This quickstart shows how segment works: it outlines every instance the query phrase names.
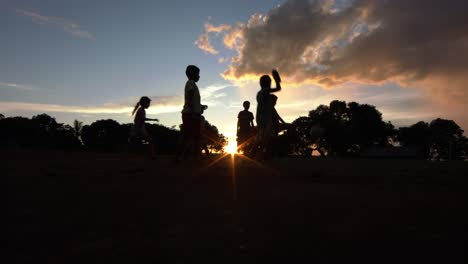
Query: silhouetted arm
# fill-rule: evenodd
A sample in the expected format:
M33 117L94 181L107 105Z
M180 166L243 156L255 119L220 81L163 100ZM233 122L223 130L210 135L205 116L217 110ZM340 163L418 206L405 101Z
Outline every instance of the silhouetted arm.
M272 74L276 84L276 88L272 88L270 89L270 93L277 92L281 90L281 79L279 75L278 71L274 70L272 70Z
M282 123L286 123L281 117L279 114L277 116L280 122Z

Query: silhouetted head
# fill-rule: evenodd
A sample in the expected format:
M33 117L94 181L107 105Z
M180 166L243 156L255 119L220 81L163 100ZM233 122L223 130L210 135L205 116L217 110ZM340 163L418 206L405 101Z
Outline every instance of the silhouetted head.
M149 97L145 96L142 96L139 101L135 106L132 112L132 115L136 112L139 107L143 107L141 108L146 109L150 106L151 100Z
M273 106L275 106L277 102L278 97L276 95L270 94L270 96L272 100Z
M200 78L199 73L200 75L200 70L197 66L193 65L188 65L186 69L186 75L189 80L194 80L192 81L198 82Z
M271 88L271 80L270 76L266 75L264 75L260 77L260 85L262 89L265 88Z
M243 106L245 110L249 110L250 106L250 102L248 101L244 101L243 104Z

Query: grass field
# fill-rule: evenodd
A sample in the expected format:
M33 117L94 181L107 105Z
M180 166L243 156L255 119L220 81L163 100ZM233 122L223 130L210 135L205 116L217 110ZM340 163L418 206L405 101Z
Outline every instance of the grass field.
M239 157L227 157L209 167L198 168L189 164L174 164L171 157L161 157L155 161L130 154L30 152L0 154L3 178L6 182L7 194L6 232L9 263L271 263L466 263L465 251L465 197L468 162L437 162L402 160L325 159L278 159L263 166Z

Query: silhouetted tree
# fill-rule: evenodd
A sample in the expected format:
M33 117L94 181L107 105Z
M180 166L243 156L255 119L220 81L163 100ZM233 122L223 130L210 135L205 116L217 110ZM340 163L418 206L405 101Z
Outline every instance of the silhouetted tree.
M82 145L81 141L80 141L75 132L74 128L69 125L62 125L55 130L53 140L53 147L57 149L66 150L71 150L80 148Z
M462 146L461 148L463 149L463 159L467 160L468 158L468 138L464 137L464 141L463 139L464 143L463 141Z
M452 120L447 120L439 118L434 120L429 124L425 122L421 121L409 127L401 127L398 131L398 140L402 146L411 147L417 147L420 151L420 157L426 159L462 159L467 153L465 149L465 145L467 140L463 135L463 130Z
M431 150L433 158L442 159L457 159L461 158L464 154L463 146L465 143L466 139L463 135L463 130L452 120L448 120L437 118L431 122L429 126L431 133Z
M35 115L32 119L20 117L5 118L0 120L0 142L2 147L12 148L28 148L51 149L59 149L64 150L71 149L75 149L80 146L80 142L75 136L70 126L57 123L54 118L46 114Z
M217 127L211 124L207 121L206 120L205 128L207 140L207 143L208 149L213 150L217 152L223 152L224 148L227 144L227 139L224 135L220 133Z
M0 114L0 120L4 119L6 117L2 114Z
M8 117L0 120L0 145L4 148L27 147L31 147L32 143L34 140L31 136L31 131L33 128L31 120L27 118L21 117Z
M83 127L83 122L79 121L75 119L73 123L73 130L76 137L81 141L81 135Z
M421 121L414 124L409 127L403 127L399 128L398 132L397 139L402 146L417 148L418 150L418 157L425 159L429 158L431 146L431 131L428 123Z
M366 104L358 104L353 102L348 105L348 113L349 122L348 126L350 146L353 152L359 152L359 150L364 149L370 146L375 145L384 146L389 144L389 139L395 135L395 131L393 125L390 123L385 123L382 119L382 115L374 106Z
M147 131L149 132L155 143L156 152L159 154L175 154L176 144L177 146L177 141L180 135L180 131L157 124L147 124Z
M33 143L35 147L45 148L50 147L56 147L56 142L54 142L56 134L58 128L62 126L62 124L57 123L54 118L46 114L41 114L39 115L33 116L31 120L33 129L30 132L30 136L35 139Z
M95 122L90 125L83 126L81 134L82 140L85 145L86 146L92 149L103 150L114 150L121 149L127 145L130 131L130 125L122 126L117 122L108 118L107 120L99 120Z
M291 137L300 137L291 143L304 150L308 153L310 148L317 151L322 155L340 156L349 155L354 155L371 146L377 145L382 146L389 144L396 134L396 131L391 123L385 123L382 119L382 115L374 106L352 102L348 104L344 101L335 100L330 102L329 106L323 105L318 106L315 110L310 111L308 117L302 117L293 122Z
M303 156L307 156L307 154L311 149L313 144L318 142L318 138L312 138L310 134L312 120L308 117L300 117L293 121L288 129L285 134L285 140L287 140L290 149L292 154ZM284 137L281 138L284 139Z

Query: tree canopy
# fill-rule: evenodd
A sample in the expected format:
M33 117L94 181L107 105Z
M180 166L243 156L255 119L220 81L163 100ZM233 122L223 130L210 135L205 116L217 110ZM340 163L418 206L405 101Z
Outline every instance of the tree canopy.
M314 150L322 156L353 156L360 155L370 148L383 148L399 147L416 149L416 158L427 159L462 159L468 154L467 147L467 139L463 134L463 130L452 120L436 119L429 123L421 121L407 127L396 129L391 122L385 122L382 118L382 114L372 105L334 100L328 105L321 105L310 111L308 116L302 116L293 121L285 135L279 137L282 149L282 154L292 154L304 156L309 156Z
M309 112L308 116L299 117L291 123L286 132L277 138L274 143L277 152L281 155L288 155L311 156L314 151L323 157L344 156L360 156L369 149L376 148L407 148L415 151L415 158L428 159L465 159L468 153L468 140L463 134L464 132L454 121L438 118L429 122L420 121L410 126L395 128L391 122L385 122L382 118L382 113L371 105L335 100L326 105L320 105ZM6 117L0 113L0 148L60 149L64 150L83 149L105 151L113 151L122 150L127 147L132 124L121 124L112 119L98 120L89 125L85 125L76 119L72 126L56 122L56 119L46 114L35 115L31 119L22 117ZM174 154L181 132L174 127L170 128L157 124L147 124L147 129L157 146L159 154ZM226 137L215 126L206 121L205 131L206 143L209 149L220 152L227 143Z

